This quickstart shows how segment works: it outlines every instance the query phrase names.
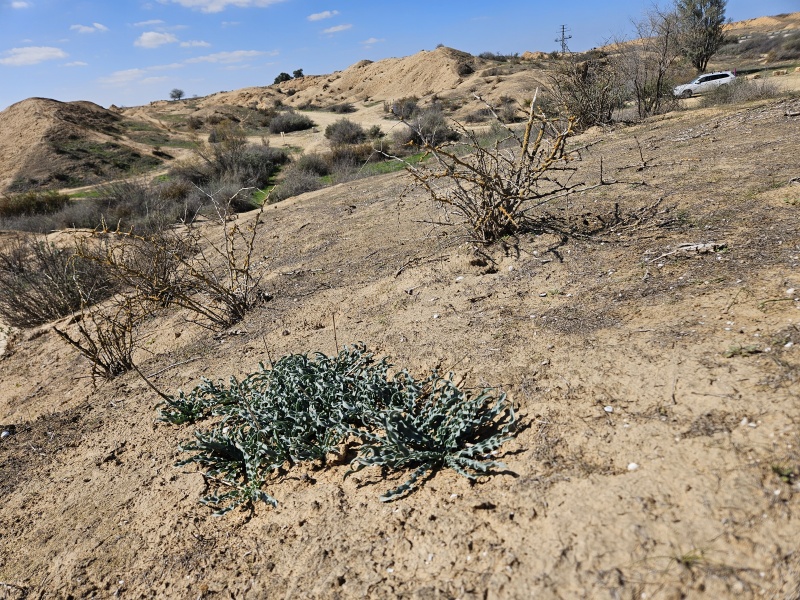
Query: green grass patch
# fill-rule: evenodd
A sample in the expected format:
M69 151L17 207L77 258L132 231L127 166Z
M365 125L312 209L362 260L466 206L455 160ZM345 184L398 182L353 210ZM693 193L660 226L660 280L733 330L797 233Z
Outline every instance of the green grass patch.
M101 192L96 189L93 189L70 193L68 196L71 199L79 199L98 198L102 196Z
M263 205L265 201L267 201L269 196L272 191L276 186L274 185L269 185L262 189L257 190L251 195L251 200L258 206Z
M427 158L425 152L420 152L406 157L403 161L395 160L391 160L375 163L368 163L360 170L361 174L369 176L372 175L379 175L397 172L403 170L406 164L418 164Z

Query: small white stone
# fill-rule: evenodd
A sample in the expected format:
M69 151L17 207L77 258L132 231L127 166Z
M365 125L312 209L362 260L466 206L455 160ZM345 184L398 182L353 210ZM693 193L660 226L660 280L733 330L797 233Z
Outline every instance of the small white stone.
M783 346L787 349L793 347L794 343L790 341Z
M463 280L465 278L462 276L458 276L460 277L457 277L455 281L458 282Z
M609 405L610 406L605 406L603 410L608 413L612 413L614 412L614 408L613 407Z
M538 295L541 297L546 297L547 295L547 293L545 292L543 292Z
M639 465L637 463L633 462L631 463L629 463L627 467L628 471L634 471L638 469L639 467Z
M514 267L513 265L508 267L508 271L514 271Z
M10 436L11 435L9 431L5 430L0 433L0 439L4 439Z
M777 489L773 492L775 496L779 496L781 494L781 490L779 489Z
M793 296L796 290L794 289L796 288L788 288L785 293L789 296Z
M434 314L433 317L433 319L439 319L440 317L440 315L438 314Z
M386 569L388 573L393 573L394 571L394 569L390 567Z

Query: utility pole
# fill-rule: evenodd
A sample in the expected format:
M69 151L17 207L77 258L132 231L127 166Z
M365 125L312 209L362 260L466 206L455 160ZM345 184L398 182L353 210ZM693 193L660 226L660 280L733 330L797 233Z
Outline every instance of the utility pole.
M556 42L560 42L561 46L561 53L565 55L568 51L567 40L572 39L572 35L567 35L568 30L566 25L562 25L561 30L560 37L555 39Z

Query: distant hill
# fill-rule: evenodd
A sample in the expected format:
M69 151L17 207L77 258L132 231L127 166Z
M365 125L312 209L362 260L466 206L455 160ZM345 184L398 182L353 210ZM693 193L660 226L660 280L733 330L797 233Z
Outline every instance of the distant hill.
M151 168L163 162L144 146L125 140L126 122L122 117L93 103L82 101L65 103L50 99L30 98L15 104L0 113L0 186L0 190L21 191L29 189L86 185Z
M368 126L382 121L382 103L414 95L424 104L438 103L448 116L470 123L485 109L484 101L513 110L517 102L532 97L536 89L546 89L555 59L541 52L527 51L518 56L476 56L451 48L442 47L401 58L388 58L374 62L363 60L340 72L302 77L278 84L243 88L175 102L157 101L145 106L106 109L89 102L62 102L39 98L26 99L0 112L0 193L30 189L65 188L88 185L153 169L208 133L210 125L226 118L247 128L249 136L271 138L265 126L269 113L277 107L323 111L344 103L352 103L359 112L350 117ZM729 43L721 49L709 68L759 69L783 55L780 46L800 44L800 12L735 22L728 26ZM297 148L318 150L328 145L320 128L314 140L292 141ZM316 122L324 126L331 116L318 112ZM272 142L284 143L283 138L273 136Z

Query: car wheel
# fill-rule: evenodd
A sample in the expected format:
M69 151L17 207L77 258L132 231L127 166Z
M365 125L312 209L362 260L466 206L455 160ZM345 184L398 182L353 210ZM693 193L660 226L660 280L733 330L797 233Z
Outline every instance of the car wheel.
M686 90L682 92L681 97L682 98L686 99L691 98L692 94L692 91L690 90Z

